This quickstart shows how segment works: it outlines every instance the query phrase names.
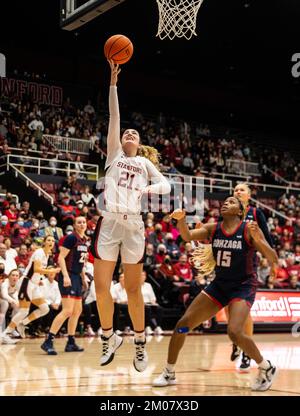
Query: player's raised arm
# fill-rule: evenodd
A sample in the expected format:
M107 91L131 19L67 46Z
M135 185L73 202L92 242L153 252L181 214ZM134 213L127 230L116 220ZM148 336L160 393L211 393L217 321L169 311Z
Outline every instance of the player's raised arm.
M109 166L118 153L121 152L122 148L120 140L120 118L118 97L117 92L117 88L118 76L121 70L118 64L114 64L113 60L108 60L111 70L110 88L109 95L109 121L107 141L107 158L105 168Z
M182 238L186 241L193 241L191 240L199 241L203 241L209 239L212 231L215 227L215 224L204 224L201 228L193 230L190 230L185 220L186 215L184 210L178 209L172 213L170 214L170 218L177 220L177 226L181 235Z

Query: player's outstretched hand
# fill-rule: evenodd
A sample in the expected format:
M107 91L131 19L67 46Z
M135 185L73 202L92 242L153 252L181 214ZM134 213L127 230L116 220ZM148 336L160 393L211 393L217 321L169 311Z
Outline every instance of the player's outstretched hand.
M118 76L121 71L121 67L120 69L119 64L116 64L112 61L114 60L108 60L111 70L111 78L110 85L117 85L118 80Z
M177 209L173 211L169 216L170 219L174 219L178 221L182 219L186 216L185 210L179 209Z

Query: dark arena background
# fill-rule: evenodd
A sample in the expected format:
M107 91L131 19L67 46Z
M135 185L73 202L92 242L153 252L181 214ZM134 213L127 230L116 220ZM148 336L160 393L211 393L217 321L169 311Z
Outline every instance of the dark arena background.
M133 330L119 277L123 271L119 261L113 275L115 295L114 329L125 341L108 367L100 367L101 327L96 304L93 255L89 254L86 265L89 287L83 294L83 307L76 330L76 340L85 350L70 355L63 352L68 326L63 325L55 340L57 357L47 356L40 348L54 318L61 309L61 297L58 289L44 287L44 295L50 308L49 314L26 325L25 339L15 329L8 337L16 343L0 342L0 396L242 396L299 396L300 358L300 155L299 132L300 92L300 6L298 0L204 0L198 12L195 32L191 39L179 38L161 40L157 35L159 20L158 6L156 0L83 0L19 1L11 0L1 2L0 53L0 329L2 335L18 307L7 298L5 285L12 270L17 269L21 278L35 250L40 248L46 235L54 236L55 243L51 266L57 263L59 248L65 236L72 232L74 218L83 215L87 220L86 237L90 243L101 215L99 204L103 190L99 185L105 174L109 115L108 100L110 69L103 52L105 41L112 35L123 34L133 42L133 57L121 67L118 88L122 129L137 129L144 144L155 147L161 155L160 170L172 186L169 207L160 198L157 212L143 212L146 247L144 261L147 290L145 297L147 349L150 363L143 375L136 372L132 364ZM169 340L176 324L196 295L213 280L215 274L201 275L190 260L195 246L180 237L175 221L168 218L176 203L175 188L178 182L190 186L191 202L182 195L185 204L201 207L201 215L194 214L192 228L198 223L217 222L224 199L233 193L237 184L247 183L251 190L250 206L262 211L279 260L274 277L266 258L258 255L258 288L251 314L254 325L254 338L262 353L278 366L278 376L268 392L253 392L249 387L258 366L252 359L248 373L240 370L242 355L237 362L230 361L232 344L226 333L227 321L224 310L192 331L187 338L176 367L178 384L163 388L152 387L152 380L159 375L166 362ZM196 195L201 187L201 201Z

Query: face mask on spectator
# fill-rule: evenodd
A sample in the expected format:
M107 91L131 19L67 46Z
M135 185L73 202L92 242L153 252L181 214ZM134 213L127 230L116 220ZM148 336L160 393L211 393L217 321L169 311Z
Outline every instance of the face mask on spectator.
M165 264L170 264L170 259L168 258L165 259Z
M5 269L1 267L0 270L0 274L4 274Z
M18 221L18 225L22 227L24 225L24 221Z
M81 210L83 208L83 204L78 204L77 206L79 207L77 208Z
M165 253L164 249L160 249L159 252L159 254L164 254Z
M1 221L1 223L3 226L7 225L8 221Z
M24 273L25 269L26 268L21 267L18 269L21 275Z
M50 223L51 226L55 227L57 225L57 221L53 220L51 220Z
M71 202L70 201L69 199L65 199L64 202L65 205L67 205Z

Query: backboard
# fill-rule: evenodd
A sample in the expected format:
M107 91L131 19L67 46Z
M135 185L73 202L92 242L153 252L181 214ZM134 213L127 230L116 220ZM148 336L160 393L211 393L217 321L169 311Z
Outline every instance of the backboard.
M97 17L103 13L125 1L126 0L61 0L60 7L60 24L62 29L70 31L76 29Z

